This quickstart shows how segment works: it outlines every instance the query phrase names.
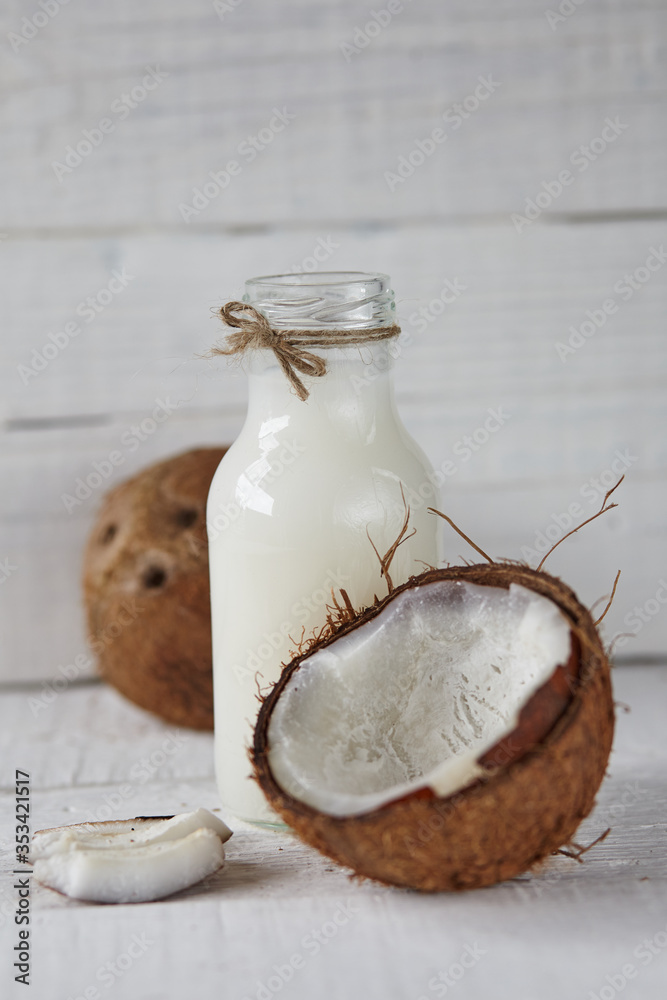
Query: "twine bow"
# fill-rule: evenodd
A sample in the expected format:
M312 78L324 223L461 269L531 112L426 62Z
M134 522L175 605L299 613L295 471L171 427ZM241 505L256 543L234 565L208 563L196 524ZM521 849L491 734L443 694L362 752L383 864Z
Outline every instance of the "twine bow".
M304 348L309 347L343 347L392 338L401 333L398 326L346 330L340 329L315 330L301 329L278 330L273 328L264 315L251 305L237 301L229 301L218 312L225 325L235 329L228 337L224 346L215 345L211 350L212 355L227 355L242 354L249 350L269 349L274 352L282 370L300 399L304 402L310 394L297 374L320 378L327 372L326 360Z

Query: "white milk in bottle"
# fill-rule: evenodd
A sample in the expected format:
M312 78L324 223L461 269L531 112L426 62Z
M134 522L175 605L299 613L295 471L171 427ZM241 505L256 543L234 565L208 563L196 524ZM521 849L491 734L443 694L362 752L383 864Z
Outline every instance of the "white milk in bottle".
M259 707L258 694L271 686L301 640L323 625L332 596L344 589L356 609L388 593L376 551L383 556L399 536L409 503L411 536L398 547L389 571L394 586L437 562L437 519L426 508L439 505L428 461L402 425L395 408L390 367L396 348L393 296L387 276L347 272L262 277L247 282L244 301L256 307L274 331L319 331L327 346L312 347L313 336L304 349L326 362L326 373L317 377L296 374L310 395L301 400L272 349L247 349L243 362L249 374L249 404L244 428L221 462L212 482L207 507L210 561L214 676L216 773L224 807L239 818L260 823L279 822L251 775L248 752Z

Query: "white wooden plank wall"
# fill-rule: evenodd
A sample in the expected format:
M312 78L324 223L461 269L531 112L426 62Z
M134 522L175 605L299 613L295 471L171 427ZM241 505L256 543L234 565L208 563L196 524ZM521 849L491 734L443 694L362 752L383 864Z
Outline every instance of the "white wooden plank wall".
M3 81L0 240L2 479L0 534L1 679L47 679L86 648L78 597L81 550L102 491L68 514L60 497L119 445L124 431L165 399L180 404L168 421L125 458L108 485L160 457L197 445L232 440L244 417L244 377L196 358L220 334L210 308L241 292L247 276L310 266L317 245L325 268L384 270L393 275L406 341L396 370L399 410L438 468L453 458L458 470L447 480L444 507L490 553L518 558L575 503L585 518L595 511L596 480L627 471L616 510L559 549L550 562L591 603L609 591L617 567L624 571L605 634L638 633L618 650L619 658L663 654L666 637L667 448L665 431L667 359L665 328L667 130L665 114L667 3L588 0L551 27L546 2L404 2L403 9L358 52L342 51L384 3L246 0L216 7L204 0L79 1L65 5L41 27L40 7L7 0L0 16ZM403 183L385 179L436 127L448 136ZM178 209L234 158L242 168L196 215ZM557 348L610 298L617 309L563 361ZM482 426L490 408L509 414L501 428L466 461L459 442ZM91 323L77 313L78 305L107 287L114 272L132 276ZM49 339L77 320L81 331L40 370L25 374ZM287 123L250 163L239 144L275 123L276 107ZM414 315L440 295L448 280L464 291L421 328ZM554 196L538 218L518 230L511 218L548 187ZM69 172L57 167L86 131L102 141ZM454 108L476 90L487 97L463 120ZM456 537L447 537L447 559L469 554ZM556 179L565 169L572 179L557 196ZM105 117L114 129L94 133Z

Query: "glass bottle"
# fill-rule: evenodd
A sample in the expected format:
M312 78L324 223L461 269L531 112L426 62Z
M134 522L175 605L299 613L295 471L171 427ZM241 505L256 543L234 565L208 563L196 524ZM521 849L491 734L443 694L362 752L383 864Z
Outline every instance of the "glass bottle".
M437 519L425 509L438 503L428 460L404 428L395 408L391 369L396 339L345 347L307 348L327 361L326 375L303 379L310 394L306 401L299 399L271 350L250 350L243 359L249 373L249 401L245 425L219 465L210 488L207 512L210 560L215 708L216 771L223 805L238 818L266 824L278 822L251 776L248 752L259 706L257 694L274 683L299 642L325 623L327 606L343 588L356 609L387 593L387 580L380 575L380 559L400 535L409 503L411 536L397 548L389 572L394 586L438 561ZM394 299L387 275L354 272L255 277L247 282L244 301L256 307L275 329L362 330L394 325Z

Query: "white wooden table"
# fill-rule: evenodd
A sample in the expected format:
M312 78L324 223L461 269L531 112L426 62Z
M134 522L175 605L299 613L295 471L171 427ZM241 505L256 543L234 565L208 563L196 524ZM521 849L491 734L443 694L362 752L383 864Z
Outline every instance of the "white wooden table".
M260 830L229 820L234 830L224 869L206 882L163 901L150 904L114 906L77 903L32 883L31 992L13 982L12 954L17 928L12 924L18 890L13 888L13 783L15 767L31 773L33 829L97 818L171 813L200 807L219 809L212 769L212 736L167 727L131 705L101 683L87 683L62 691L47 708L37 709L40 687L15 687L0 696L2 762L2 883L0 895L0 994L51 1000L121 997L125 1000L162 1000L191 997L201 1000L312 1000L316 998L372 998L414 1000L446 996L522 1000L609 1000L621 992L625 1000L662 1000L667 993L667 669L657 666L616 668L615 695L619 704L618 727L612 762L594 813L580 828L577 839L586 845L611 825L611 834L579 862L556 856L542 871L487 890L458 895L422 895L359 881L288 834Z

